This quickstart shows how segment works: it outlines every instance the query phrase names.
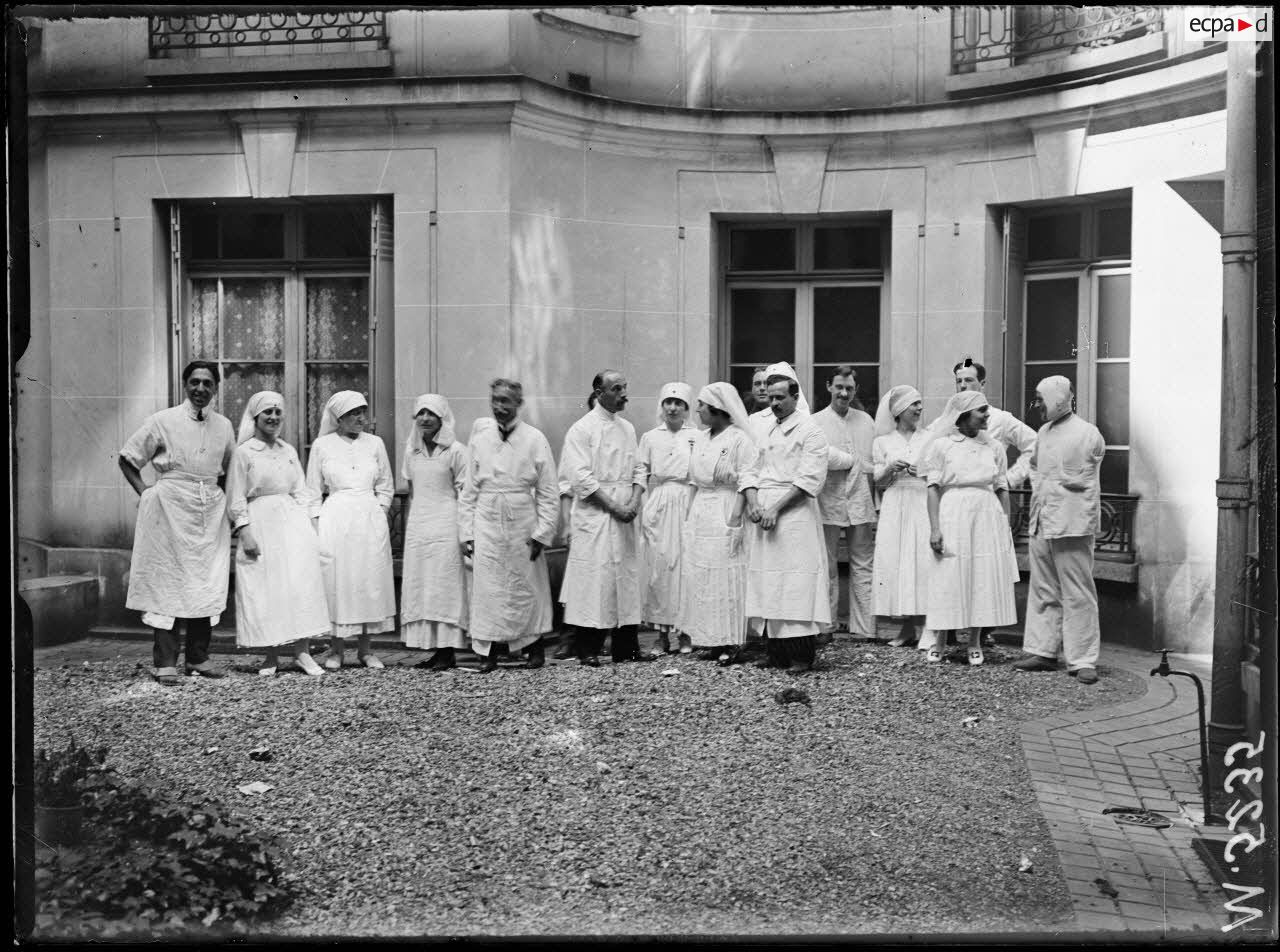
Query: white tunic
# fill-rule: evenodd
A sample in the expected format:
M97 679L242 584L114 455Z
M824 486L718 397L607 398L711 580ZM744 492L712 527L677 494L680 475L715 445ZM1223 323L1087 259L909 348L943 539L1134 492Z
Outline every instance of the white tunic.
M927 490L921 454L930 439L924 428L917 428L908 438L896 430L875 439L873 447L874 477L879 482L895 461L903 459L917 467L918 476L911 476L903 469L883 491L875 543L874 572L874 611L876 615L893 617L921 615L928 611L928 581L935 559L930 543L930 526L927 507Z
M458 499L466 479L467 457L465 446L455 441L445 448L437 446L427 452L413 449L404 462L404 473L411 483L412 494L405 533L401 589L401 638L409 647L422 648L466 647L462 630L468 626L468 598L470 583L459 539Z
M765 621L793 624L770 624L768 634L773 637L794 637L817 633L818 627L830 623L826 548L816 499L826 479L828 460L827 443L821 429L808 417L796 412L780 423L756 424L759 448L756 459L739 480L742 489L757 488L757 505L764 510L783 497L793 485L802 490L804 498L781 514L773 530L765 531L755 524L751 525L746 612L753 632L763 633Z
M1105 454L1104 438L1096 427L1072 413L1056 421L1045 424L1039 431L1032 459L1031 479L1033 488L1029 521L1030 535L1049 539L1097 535L1100 524L1100 466ZM1064 480L1082 483L1085 487L1082 491L1068 490L1061 485Z
M467 474L459 499L459 540L474 542L472 593L469 634L476 640L521 645L552 629L554 623L546 556L530 560L529 539L550 545L556 533L559 509L555 462L546 437L538 429L518 420L505 441L495 419L482 417L472 426Z
M729 426L716 436L705 430L696 434L690 468L691 481L696 490L684 529L684 573L678 627L689 635L693 645L709 647L745 643L747 632L745 608L747 575L744 517L740 512L735 525L732 516L738 498L740 477L753 464L756 453L750 437L737 426Z
M235 556L237 644L243 647L275 646L330 633L330 623L320 563L318 538L308 516L311 499L295 449L281 439L271 445L253 437L236 448L227 482L228 512L234 528L249 526L260 553L251 559L240 544Z
M146 489L140 497L131 564L126 607L144 612L144 622L171 629L174 618L211 618L214 624L226 607L230 572L230 528L226 516L226 498L216 479L227 471L236 444L230 420L206 408L203 421L195 420L196 408L188 402L153 414L128 438L119 455L140 470L150 462L158 477L156 483Z
M679 611L682 567L681 556L684 520L690 497L689 478L690 456L698 430L687 424L674 433L664 424L644 433L640 440L637 457L636 480L647 487L639 520L642 544L643 575L642 590L642 618L646 624L670 626L675 624Z
M1009 523L994 491L1004 488L1007 462L1003 445L993 440L982 440L954 434L936 439L931 446L926 463L928 485L942 487L938 525L943 537L943 551L930 578L926 628L944 630L1016 624L1014 586L1019 576Z
M331 432L312 443L307 470L307 485L312 494L311 516L319 516L320 555L331 622L340 637L394 629L395 603L392 555L386 514L393 498L394 483L386 450L381 438L362 432L354 441ZM327 492L329 497L321 504L321 495Z
M561 467L574 499L571 520L571 542L560 598L565 606L565 623L588 628L608 629L641 623L640 568L637 522L622 523L596 504L585 500L598 490L618 505L628 504L636 478L637 444L633 424L598 404L571 426L565 439Z
M872 456L875 427L873 419L865 412L852 408L842 417L829 406L811 416L812 421L821 428L828 443L828 476L818 497L818 506L823 525L844 526L876 523L876 516L873 495L869 478L873 468Z

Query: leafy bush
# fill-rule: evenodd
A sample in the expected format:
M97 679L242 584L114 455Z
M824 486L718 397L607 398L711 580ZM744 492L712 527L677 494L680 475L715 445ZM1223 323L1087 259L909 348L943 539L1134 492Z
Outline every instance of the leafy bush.
M93 772L101 769L106 757L106 748L91 750L81 747L72 738L66 749L52 754L43 749L38 751L35 759L33 781L36 803L48 807L70 807L82 804L84 795L82 785Z
M37 870L38 927L101 935L212 927L216 922L241 932L246 921L280 912L293 900L289 888L281 883L278 851L228 814L220 802L181 802L108 769L88 776L82 785L86 795L86 826L95 830L95 838L79 850L62 850Z

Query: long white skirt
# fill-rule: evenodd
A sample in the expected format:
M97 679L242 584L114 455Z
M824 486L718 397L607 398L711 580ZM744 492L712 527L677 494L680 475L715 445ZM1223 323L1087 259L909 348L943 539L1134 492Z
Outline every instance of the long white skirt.
M747 635L745 608L747 573L747 560L743 526L732 527L728 523L737 493L733 486L720 489L698 489L684 529L684 576L681 594L678 627L689 635L692 643L700 647L745 644Z
M242 545L238 547L235 558L235 597L237 616L236 644L241 647L263 647L284 645L300 639L328 635L330 623L319 557L319 541L305 510L286 493L255 497L247 503L251 529L259 548L258 558L249 558Z
M875 541L874 568L874 615L894 617L922 615L928 611L928 582L936 558L930 546L930 529L927 505L927 488L924 479L902 476L884 492Z
M983 488L955 487L943 491L939 512L939 526L943 539L942 558L935 557L935 566L929 582L929 605L925 624L928 629L942 630L1009 625L1016 623L1015 584L1019 576L1009 523L995 493Z
M689 492L687 484L672 479L654 486L644 500L641 518L641 530L644 577L642 619L648 625L675 626L680 608L684 514Z
M333 635L341 637L394 630L396 613L392 557L387 519L373 492L338 491L326 499L319 517L320 559Z
M469 640L464 629L447 622L419 620L402 623L400 630L401 641L409 648L424 650L431 650L448 647L459 649L469 648Z

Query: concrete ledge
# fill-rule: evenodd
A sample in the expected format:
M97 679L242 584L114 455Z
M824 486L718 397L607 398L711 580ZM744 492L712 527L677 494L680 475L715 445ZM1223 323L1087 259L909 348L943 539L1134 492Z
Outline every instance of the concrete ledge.
M1160 32L1097 49L1085 49L1065 54L1047 54L1044 58L1021 64L999 68L994 60L980 65L974 72L954 74L945 78L944 85L949 97L984 95L1019 88L1051 83L1140 64L1164 58L1166 54L1166 33Z
M32 612L35 646L42 647L82 639L96 622L99 600L99 580L96 576L74 575L60 575L27 579L18 583L18 591Z
M175 56L170 58L148 60L145 71L147 78L154 82L171 82L180 80L234 76L244 81L256 74L270 74L312 72L328 75L345 72L372 73L389 70L392 66L392 53L387 50L353 53L328 53L314 52L290 55Z

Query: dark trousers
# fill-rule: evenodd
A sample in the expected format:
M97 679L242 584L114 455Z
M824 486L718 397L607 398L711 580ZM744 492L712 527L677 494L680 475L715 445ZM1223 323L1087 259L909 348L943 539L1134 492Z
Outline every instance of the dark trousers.
M208 661L211 638L211 626L209 617L188 619L175 619L172 630L154 629L153 660L156 668L177 667L180 647L178 629L180 624L185 628L186 636L185 658L188 665L195 666Z
M638 625L627 625L612 630L576 627L574 639L578 658L595 657L601 651L605 637L611 635L611 654L614 661L630 660L639 654Z
M802 637L781 639L770 637L766 639L766 647L768 656L776 665L785 666L795 662L810 664L814 663L816 656L816 636L811 635Z

